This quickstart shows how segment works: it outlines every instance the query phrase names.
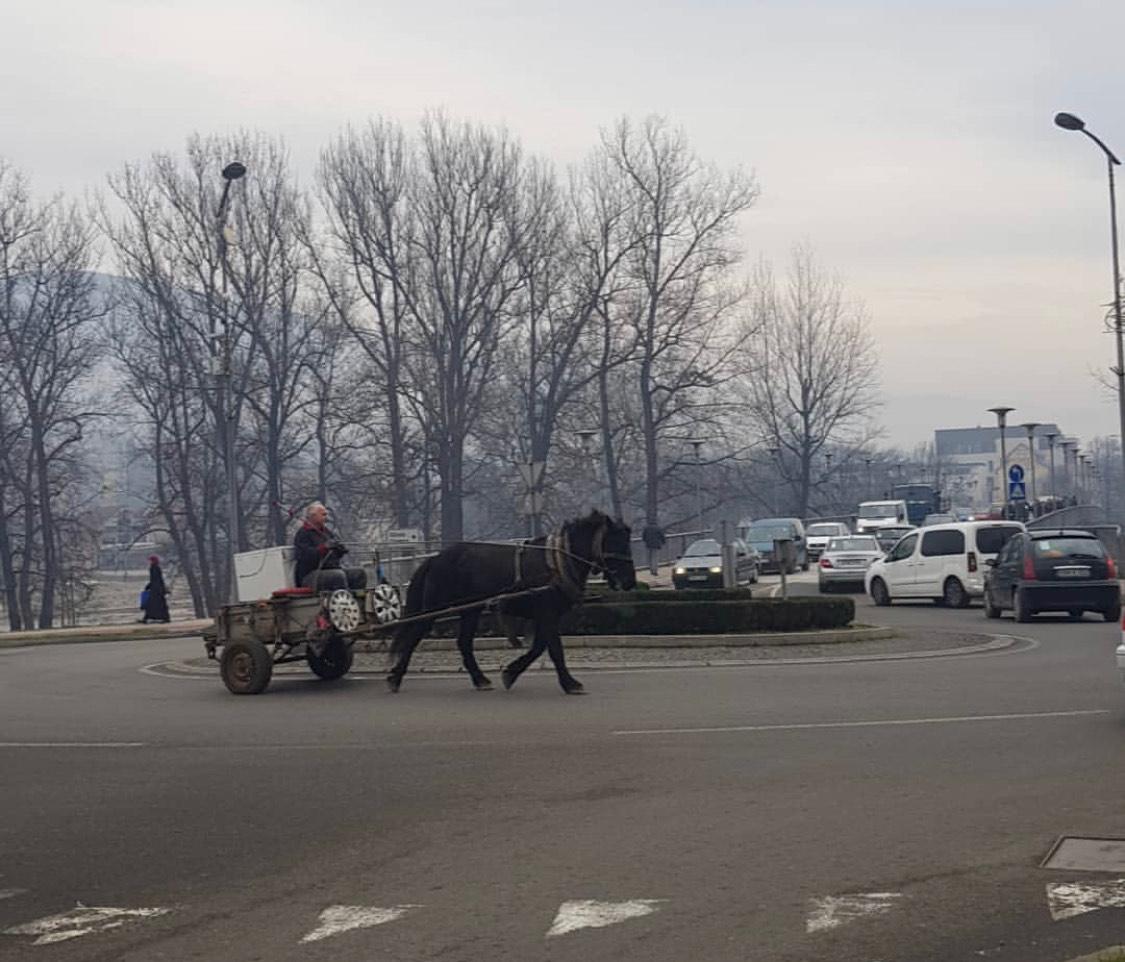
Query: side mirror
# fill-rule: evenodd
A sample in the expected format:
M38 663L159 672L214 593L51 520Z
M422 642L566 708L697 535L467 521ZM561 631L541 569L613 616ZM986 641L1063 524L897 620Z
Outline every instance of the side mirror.
M992 567L997 566L997 558L990 558L985 560L985 565Z

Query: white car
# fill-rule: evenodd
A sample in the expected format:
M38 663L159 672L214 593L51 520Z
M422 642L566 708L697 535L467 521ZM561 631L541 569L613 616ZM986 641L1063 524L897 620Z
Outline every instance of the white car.
M846 536L852 533L846 524L839 522L813 522L808 525L805 532L807 552L810 561L814 561L820 557L831 538Z
M865 579L866 591L877 605L883 606L900 599L931 599L951 607L966 607L972 599L983 597L985 562L994 558L1012 535L1025 530L1020 522L976 521L938 525L914 531L901 538L882 560L877 561L868 568Z

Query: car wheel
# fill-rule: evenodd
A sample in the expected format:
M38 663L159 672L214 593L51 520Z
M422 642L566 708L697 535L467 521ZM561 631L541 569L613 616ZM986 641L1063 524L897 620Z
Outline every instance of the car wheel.
M1107 622L1117 622L1121 620L1122 612L1122 606L1120 601L1102 612L1104 620Z
M1084 609L1070 609L1068 612L1068 618L1072 621L1077 621L1082 619L1084 613Z
M951 608L964 608L968 606L970 600L968 595L960 581L955 577L951 577L946 580L943 591L943 601L945 605Z
M804 573L810 570L810 564L807 558L801 565L801 569Z
M1013 593L1013 617L1016 622L1023 623L1031 622L1033 613L1029 608L1023 590L1016 588Z
M891 598L888 590L884 582L881 578L876 578L872 581L870 590L871 596L874 602L877 606L889 606L891 603Z
M830 586L825 581L821 580L818 585L820 593L830 593Z
M986 618L993 619L998 619L1001 615L1001 609L993 603L992 595L990 590L986 588L983 596L984 611Z

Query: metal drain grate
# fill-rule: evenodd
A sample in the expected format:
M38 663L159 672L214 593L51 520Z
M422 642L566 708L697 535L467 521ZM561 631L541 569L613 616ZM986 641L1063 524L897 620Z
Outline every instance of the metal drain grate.
M1041 868L1065 870L1120 873L1125 872L1125 838L1104 837L1061 836L1041 863Z

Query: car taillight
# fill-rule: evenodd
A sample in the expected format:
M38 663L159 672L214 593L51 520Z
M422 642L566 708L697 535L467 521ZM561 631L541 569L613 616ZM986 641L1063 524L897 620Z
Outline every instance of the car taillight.
M1108 577L1112 579L1117 579L1117 568L1116 563L1113 558L1107 555L1106 559L1108 572Z
M971 551L967 553L967 568L970 573L976 572L978 568L977 558L974 552Z
M833 566L831 562L828 558L821 558L819 564L820 567L825 568L832 568Z
M1023 578L1026 580L1035 580L1036 575L1035 574L1034 562L1030 553L1024 555L1023 568Z

